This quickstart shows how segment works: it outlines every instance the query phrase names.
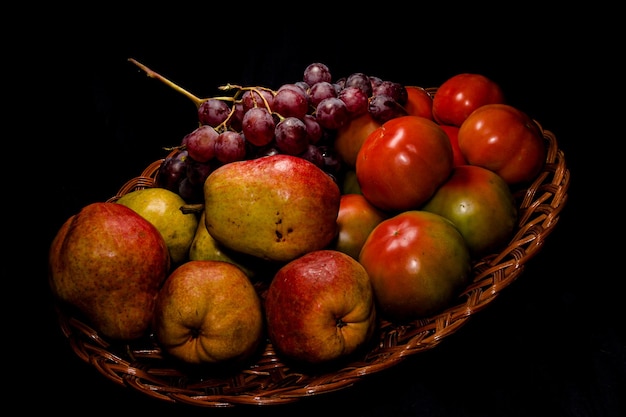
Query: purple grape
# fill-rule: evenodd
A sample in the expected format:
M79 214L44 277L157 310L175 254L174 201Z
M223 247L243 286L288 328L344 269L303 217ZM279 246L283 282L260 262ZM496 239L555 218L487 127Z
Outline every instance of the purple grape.
M337 97L345 103L351 118L355 118L366 113L368 110L368 100L369 98L363 90L355 86L350 87L343 88L339 93Z
M305 68L303 76L303 81L310 86L323 81L327 82L331 82L332 78L330 71L328 66L324 64L319 62L315 62L310 64Z
M323 170L328 173L333 175L335 179L340 172L342 168L342 162L341 158L334 148L330 146L320 146L318 148L324 160Z
M385 80L375 87L372 94L373 96L380 95L384 95L388 96L392 98L398 103L403 106L405 105L408 100L408 93L405 86L399 83Z
M306 126L308 141L308 143L313 144L317 144L323 136L323 132L322 128L319 123L313 115L308 114L302 119Z
M325 169L325 160L323 155L319 148L312 144L308 144L305 151L298 155L299 157L312 163L317 166L321 169Z
M183 199L187 203L198 203L203 202L203 184L193 184L187 176L180 183L177 192Z
M303 81L298 81L294 83L292 83L296 86L300 88L305 91L305 92L309 90L310 86L310 85Z
M273 142L271 144L261 147L253 147L249 148L249 159L259 158L260 157L276 155L282 153L276 146Z
M279 114L283 117L294 117L301 119L309 112L309 100L307 94L299 87L292 85L288 87L283 86L279 89L274 97L273 106L273 111Z
M215 151L214 150L214 146L218 133L211 125L202 125L191 132L184 137L181 143L186 147L189 156L196 161L204 163L213 159Z
M328 82L322 81L312 85L309 90L309 101L311 105L316 106L322 99L330 97L337 97L337 92L334 85Z
M381 84L383 80L379 77L370 75L369 77L368 75L371 84L372 86L372 91L376 89L377 86Z
M322 100L318 105L315 112L316 119L322 128L334 130L334 129L338 129L346 124L350 119L350 115L346 105L343 101L336 97L331 97Z
M241 131L242 129L243 117L245 112L243 104L240 100L234 104L234 111L228 123L231 129L237 131Z
M183 149L172 155L166 157L159 167L155 179L155 186L167 189L171 191L178 192L179 184L186 176L186 171L188 156L187 150Z
M216 127L225 121L228 117L231 111L230 106L225 102L221 100L213 98L209 98L201 103L198 109L198 119L201 124Z
M215 145L215 158L223 164L246 159L246 148L244 136L241 133L229 130L223 132L218 135Z
M382 124L391 119L398 117L408 115L407 111L396 101L392 97L384 95L376 95L370 98L368 110L373 120L380 124Z
M306 126L303 120L295 117L288 117L277 123L275 131L275 142L278 149L283 153L291 155L295 155L303 153L309 143L308 139Z
M275 122L271 113L264 107L254 107L245 112L242 123L242 131L247 141L256 146L264 146L270 143L274 139Z
M255 90L247 90L242 94L241 99L241 104L242 102L244 112L254 107L266 107L267 109L266 102L269 107L270 112L273 106L273 100L274 96L272 92L266 89L257 89Z
M202 163L196 161L191 158L188 158L186 168L186 177L189 181L191 185L202 185L207 177L212 172L213 168L212 164L209 162Z
M354 86L362 89L365 94L371 98L373 90L371 82L369 78L366 74L362 73L352 73L347 77L345 81L344 88Z

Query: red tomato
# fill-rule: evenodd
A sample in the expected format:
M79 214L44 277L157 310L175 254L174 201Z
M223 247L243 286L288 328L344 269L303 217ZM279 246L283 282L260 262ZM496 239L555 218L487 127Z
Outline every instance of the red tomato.
M452 146L453 154L453 166L467 165L467 162L462 153L458 144L458 133L459 127L455 126L447 125L439 125L447 134L450 140Z
M380 222L388 217L388 215L374 206L361 194L343 194L341 197L337 221L339 231L334 245L334 249L345 253L358 260L359 253L365 241L370 233Z
M469 164L481 166L497 173L510 185L532 181L540 172L545 163L547 149L543 135L539 127L527 114L512 106L504 104L489 104L481 107L473 112L459 128L458 139L460 149Z
M449 138L443 129L433 121L423 117L413 116L403 116L389 120L370 134L364 142L357 156L356 165L356 173L361 192L373 205L385 211L401 211L416 208L423 204L447 178L452 171L453 153Z
M464 165L455 167L449 179L437 190L435 194L421 209L438 214L452 221L463 236L473 257L478 258L499 249L509 241L517 223L517 206L508 184L496 173L485 168L473 165Z
M433 98L433 106L432 110L434 120L441 124L460 126L465 119L477 108L486 104L497 103L504 103L504 95L500 86L494 81L481 74L469 73L462 73L453 76L443 82L437 90Z
M431 96L424 88L416 86L405 86L408 96L407 101L404 107L408 114L411 115L425 117L429 119L433 119L432 112L432 107L433 101Z
M470 276L471 262L469 251L461 234L451 222L443 217L426 211L413 210L403 212L383 221L370 233L361 250L359 260L369 274L377 304L377 309L382 317L392 320L407 321L439 312L446 308L465 286Z
M369 113L366 113L353 119L337 130L333 146L339 155L348 167L354 168L356 163L356 158L359 150L368 135L374 130L380 126L379 122L374 121Z

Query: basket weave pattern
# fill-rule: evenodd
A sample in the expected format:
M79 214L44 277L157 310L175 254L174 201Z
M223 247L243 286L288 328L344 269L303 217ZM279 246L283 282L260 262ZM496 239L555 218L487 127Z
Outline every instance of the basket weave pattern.
M542 129L548 150L545 167L535 180L525 188L514 191L519 210L519 219L515 234L501 252L484 257L474 264L472 281L453 305L439 314L403 325L380 321L378 335L370 349L340 366L321 373L310 373L290 367L276 354L268 341L251 364L228 373L214 374L210 372L194 374L187 372L163 357L161 349L151 336L129 344L115 345L104 339L86 323L57 307L59 323L73 350L82 360L94 366L98 372L118 384L132 388L156 399L205 407L226 407L244 404L257 405L270 405L296 402L299 398L335 391L353 385L366 376L385 370L398 364L411 355L433 348L464 325L470 317L488 306L500 293L520 276L526 263L539 251L557 223L566 201L570 178L563 152L559 149L554 133ZM130 191L153 186L159 167L164 159L151 163L139 176L128 181L109 201L113 201Z

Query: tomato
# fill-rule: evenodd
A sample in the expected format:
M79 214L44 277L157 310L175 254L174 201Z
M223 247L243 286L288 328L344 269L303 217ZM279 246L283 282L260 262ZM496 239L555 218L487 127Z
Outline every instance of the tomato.
M356 161L356 157L360 148L367 137L371 132L380 126L380 123L374 121L369 113L366 113L351 120L346 124L338 129L333 144L334 148L345 164L349 167L354 168Z
M462 153L458 144L458 133L459 127L455 126L447 125L439 125L447 134L451 143L452 148L453 152L453 166L467 165L467 162Z
M532 181L542 169L545 163L547 149L543 135L539 127L527 114L512 106L505 104L489 104L481 107L474 111L459 128L458 141L461 151L469 164L481 166L497 173L510 185Z
M407 94L408 96L407 101L404 107L408 114L411 115L425 117L431 119L433 118L432 113L432 107L433 101L431 96L424 88L416 86L406 86Z
M355 171L362 194L375 206L385 211L401 211L416 208L425 202L448 177L452 170L453 154L449 138L443 129L431 119L415 116L403 116L389 120L370 134L364 142L357 156Z
M360 252L359 261L369 274L377 304L377 309L382 317L392 320L407 321L439 312L446 308L470 280L471 260L468 248L463 237L453 224L445 218L433 213L417 210L402 212L379 223L369 235Z
M494 81L484 75L473 73L460 73L449 78L440 85L433 98L433 106L432 110L434 120L441 124L460 126L465 119L477 108L486 104L497 103L504 103L504 96L502 88Z
M334 244L334 249L345 253L358 260L359 253L365 241L372 230L383 220L389 216L374 206L361 194L343 194L341 197L339 210L337 219L338 229L338 233L337 238Z
M455 166L449 179L437 190L435 194L421 209L438 214L452 221L463 236L473 257L478 258L499 249L509 241L517 223L518 212L516 203L508 185L499 175L488 169L473 165Z

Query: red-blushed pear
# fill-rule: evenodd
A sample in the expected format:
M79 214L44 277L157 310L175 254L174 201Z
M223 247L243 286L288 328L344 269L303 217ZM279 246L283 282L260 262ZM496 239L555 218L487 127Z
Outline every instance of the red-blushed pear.
M265 310L268 334L273 346L279 354L304 364L321 364L345 358L358 350L369 342L374 334L376 323L376 314L373 292L367 272L356 260L344 253L333 250L320 250L308 253L284 265L274 276L265 295Z
M127 340L140 338L146 334L152 321L155 302L160 287L169 272L170 260L168 249L162 235L152 224L128 207L116 203L96 202L84 207L61 226L51 244L49 255L49 284L54 295L63 303L76 308L89 320L91 325L103 336L114 339Z
M176 268L167 279L158 295L154 317L154 329L156 337L163 349L172 356L188 364L210 364L235 365L249 358L256 350L263 339L264 321L261 300L254 286L242 270L232 263L224 261L197 260L184 263Z

